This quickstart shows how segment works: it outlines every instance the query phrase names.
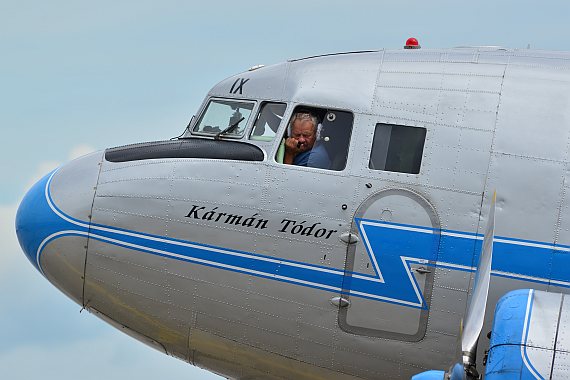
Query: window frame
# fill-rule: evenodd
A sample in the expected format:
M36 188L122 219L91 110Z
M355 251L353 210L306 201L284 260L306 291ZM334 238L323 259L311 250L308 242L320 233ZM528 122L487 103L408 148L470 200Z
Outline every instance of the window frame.
M283 134L282 130L283 120L289 120L290 116L288 114L290 103L284 101L268 100L262 100L258 102L255 116L251 123L247 136L247 141L254 141L260 143L264 143L273 144L274 141L276 141L278 136ZM271 103L284 105L285 107L280 124L275 132L275 134L271 140L266 141L262 139L258 139L252 138L256 123L259 119L263 110L265 105ZM260 135L256 137L261 137Z
M251 115L257 115L260 103L258 100L254 99L231 98L217 97L213 96L207 98L200 110L199 115L196 120L191 127L190 131L191 135L209 137L214 137L217 133L212 133L197 131L195 129L199 124L204 116L210 104L214 101L218 100L225 101L244 102L248 102L253 104L248 120L247 120L242 133L240 135L232 134L225 134L220 137L237 140L243 139L244 137L249 135L252 123L252 120L256 118L254 116L252 119Z
M286 167L295 168L301 170L317 170L332 173L343 173L349 169L349 163L351 155L353 140L352 140L355 136L355 130L357 115L353 110L319 105L315 105L303 103L292 103L286 102L287 108L283 117L286 121L280 128L274 140L276 146L273 152L272 157L273 162L281 167ZM288 130L291 119L296 112L299 112L299 108L302 112L303 109L316 110L322 112L325 117L328 112L344 112L350 114L352 117L352 123L350 129L349 139L346 146L347 150L343 169L339 170L331 169L327 169L315 167L281 163L277 161L277 157L281 142Z

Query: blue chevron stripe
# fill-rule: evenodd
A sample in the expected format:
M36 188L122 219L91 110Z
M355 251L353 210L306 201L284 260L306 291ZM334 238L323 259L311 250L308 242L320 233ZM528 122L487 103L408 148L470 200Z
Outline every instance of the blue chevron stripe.
M359 219L355 220L374 268L375 276L359 273L351 273L347 276L343 270L217 247L197 243L114 228L110 226L94 225L70 217L57 208L51 197L49 187L55 171L37 183L27 196L34 201L28 202L42 221L41 228L22 232L21 241L25 242L27 254L34 265L41 271L40 260L42 250L48 242L63 236L74 235L85 236L88 232L90 238L147 253L271 279L335 292L344 292L355 296L417 308L425 308L426 304L420 289L411 271L410 264L415 263L449 268L454 270L473 271L473 262L477 263L483 236L458 231L444 230L439 233L430 228ZM493 274L542 283L554 283L559 286L570 286L570 274L561 269L570 266L570 247L545 243L496 237L494 243Z

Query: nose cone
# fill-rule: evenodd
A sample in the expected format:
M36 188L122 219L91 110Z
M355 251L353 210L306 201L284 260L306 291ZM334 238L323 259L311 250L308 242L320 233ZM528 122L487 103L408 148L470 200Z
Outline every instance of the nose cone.
M16 232L22 249L32 264L38 268L36 253L37 248L40 244L43 236L49 235L52 230L50 223L51 221L49 210L46 206L44 192L47 182L53 173L49 173L34 185L25 195L17 211L15 223L16 223Z
M83 279L91 211L102 157L102 153L98 152L79 158L48 174L34 185L23 198L16 215L16 232L22 249L32 264L52 283L78 303L82 303Z

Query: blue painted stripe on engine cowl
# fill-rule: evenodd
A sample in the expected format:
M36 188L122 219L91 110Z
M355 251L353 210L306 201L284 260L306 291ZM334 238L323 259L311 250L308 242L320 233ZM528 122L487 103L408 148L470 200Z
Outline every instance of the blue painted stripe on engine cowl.
M527 354L526 348L530 321L533 309L534 290L530 289L520 289L505 294L498 302L496 307L488 357L486 368L485 379L491 380L520 379L539 379L543 378L533 365Z

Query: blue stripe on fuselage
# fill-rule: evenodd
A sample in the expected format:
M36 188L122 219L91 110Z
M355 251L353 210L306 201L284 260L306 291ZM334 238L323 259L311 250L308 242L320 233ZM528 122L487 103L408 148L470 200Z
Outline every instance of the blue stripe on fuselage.
M347 272L343 270L228 249L100 225L91 225L90 238L139 251L208 266L336 292L347 292L354 296L367 298L419 308L425 308L423 296L410 269L410 264L415 262L458 270L472 271L481 248L482 237L474 234L448 230L436 231L427 227L405 225L360 219L355 219L374 267L376 276ZM497 275L544 283L549 283L551 277L557 281L556 286L570 286L570 273L563 271L570 263L570 255L567 251L568 247L556 247L551 244L498 237L494 240L493 272ZM59 237L52 235L58 231L85 236L88 224L66 216L53 202L49 194L50 176L39 183L38 190L34 194L33 206L41 220L50 222L50 229L40 229L32 235L21 238L28 254L37 251L38 258L31 255L30 259L39 264L42 244ZM45 186L45 196L41 198L39 186Z

